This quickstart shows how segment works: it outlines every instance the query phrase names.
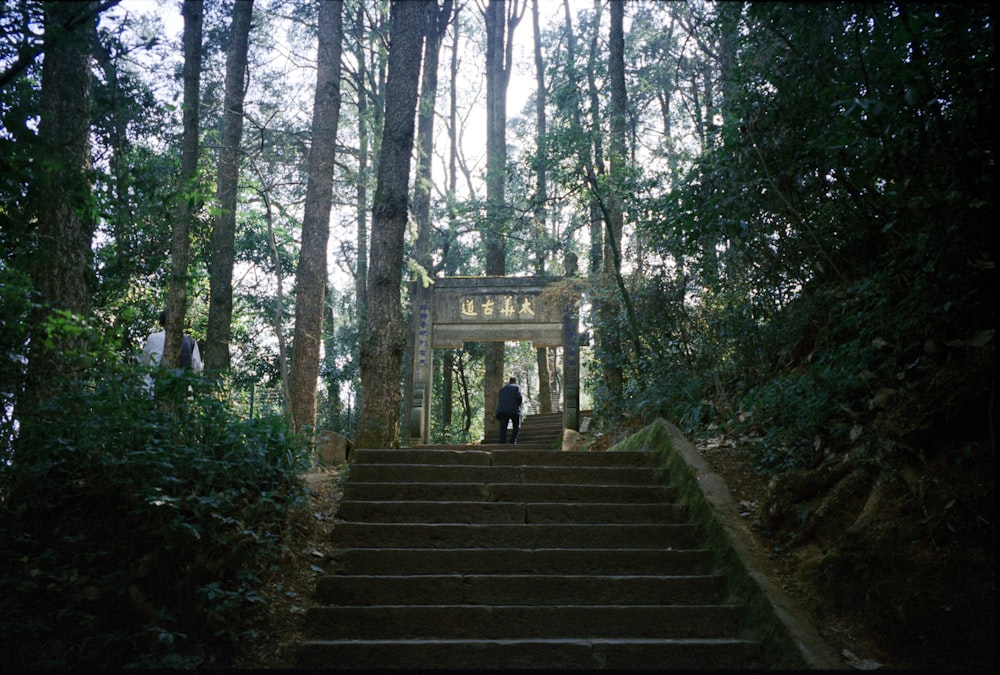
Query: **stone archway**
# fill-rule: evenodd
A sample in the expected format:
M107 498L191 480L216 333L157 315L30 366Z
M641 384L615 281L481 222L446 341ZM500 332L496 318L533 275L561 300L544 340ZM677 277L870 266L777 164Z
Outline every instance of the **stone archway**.
M579 430L579 348L577 300L565 306L553 306L542 297L543 290L560 279L551 277L448 277L434 279L433 285L425 288L418 283L413 295L416 313L411 391L412 397L408 426L411 443L429 443L433 352L437 348L460 348L467 342L510 341L531 341L535 347L563 347L563 427Z

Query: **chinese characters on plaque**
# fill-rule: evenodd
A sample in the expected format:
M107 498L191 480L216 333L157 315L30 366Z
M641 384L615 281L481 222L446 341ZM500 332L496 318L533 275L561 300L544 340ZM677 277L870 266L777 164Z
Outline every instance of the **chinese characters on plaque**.
M417 381L420 382L423 369L427 364L428 355L431 348L429 341L429 329L430 307L426 302L419 305L419 320L417 334L417 359L419 368L417 371Z
M535 318L535 311L533 303L536 296L530 295L505 295L492 296L463 296L460 301L459 316L464 319L495 319L504 321L523 320L529 320Z

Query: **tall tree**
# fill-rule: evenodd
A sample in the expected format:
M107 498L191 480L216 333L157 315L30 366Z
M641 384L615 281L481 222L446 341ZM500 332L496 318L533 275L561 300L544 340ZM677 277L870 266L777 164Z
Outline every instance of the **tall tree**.
M95 40L95 15L90 3L50 3L44 5L45 36L46 48L42 67L41 112L38 137L39 161L45 163L49 170L35 174L31 190L36 210L37 226L35 260L32 277L43 302L53 307L84 315L88 314L90 293L92 288L91 241L94 231L91 186L88 174L91 167L89 136L91 120L91 56Z
M449 24L454 4L452 0L445 0L439 8L436 3L428 4L428 11L423 66L417 115L416 160L416 173L414 182L412 211L417 228L414 259L421 268L416 283L425 283L425 276L432 276L432 266L430 236L431 230L431 217L432 161L434 146L434 112L438 86L438 71L441 42ZM418 319L416 312L410 314L411 325L407 332L407 353L412 354L415 335L412 323ZM407 386L404 391L404 411L410 410L414 393L411 386ZM408 367L404 373L404 382L410 383L412 376L412 361L404 361Z
M458 172L458 105L457 82L458 75L460 31L462 13L461 6L456 9L453 23L451 53L449 68L449 97L447 130L449 138L447 176L447 214L449 235L455 232L457 225L456 195ZM450 435L453 419L454 375L456 371L455 350L447 349L444 353L442 360L442 402L441 411L442 425L446 441ZM452 261L446 251L443 255L444 272L448 275Z
M393 0L390 11L390 41L383 130L373 211L373 236L371 246L368 291L368 320L361 350L361 372L363 399L355 443L356 447L398 447L402 360L405 345L400 288L403 273L404 237L408 214L410 163L413 146L427 1Z
M621 273L621 244L623 229L623 213L620 187L624 187L628 156L626 132L627 108L627 97L624 62L623 0L610 0L608 81L609 85L610 148L609 163L612 176L611 187L606 199L607 211L604 260L611 260L615 273Z
M604 136L602 128L601 104L603 99L598 80L599 76L598 69L602 63L601 58L600 26L602 21L603 7L601 0L594 0L592 19L590 26L590 45L585 72L589 102L590 130L583 145L582 150L588 153L584 169L589 188L589 202L592 272L599 273L607 263L603 254L603 222L600 202L602 181L607 172L604 149Z
M358 328L363 331L367 315L368 226L367 211L368 207L369 153L369 121L368 116L369 90L367 83L368 75L364 35L365 31L365 9L360 2L356 8L354 20L356 69L354 76L356 95L359 145L358 150L358 158L356 210L357 228L356 232L357 258L355 273L355 300L357 308Z
M31 261L31 278L41 303L30 319L35 338L30 340L29 360L24 392L17 402L21 441L18 452L31 448L30 434L36 429L43 431L31 420L39 402L44 400L53 378L65 370L62 354L73 345L62 339L53 344L42 338L45 323L53 310L62 310L84 316L88 315L93 278L91 246L95 226L89 173L90 169L91 77L90 61L95 41L95 17L91 3L45 3L44 8L45 54L42 67L41 106L35 162L46 168L35 174L28 190L36 219L35 246Z
M183 41L184 56L183 77L183 134L181 152L181 166L179 200L171 238L171 271L167 303L167 317L163 361L164 366L175 366L179 362L186 310L191 224L200 199L198 186L199 124L203 10L203 2L199 0L183 0L182 11L184 20Z
M490 276L506 276L506 244L504 234L507 228L509 216L506 200L507 145L506 138L507 119L506 98L512 67L513 33L525 10L524 0L512 0L509 6L506 0L489 0L484 10L487 37L486 58L487 102L487 222L483 232L486 274ZM488 427L493 419L491 402L504 382L504 342L488 342L485 351L484 406L484 428Z
M253 0L236 0L233 4L227 59L223 112L221 123L217 175L217 188L218 208L213 230L210 269L210 298L206 336L202 351L206 370L228 369L230 365L230 342L233 300L232 276L234 267L236 216L245 87L245 78L253 5Z
M624 68L623 0L610 0L610 13L609 59L608 64L610 128L611 132L609 164L611 177L609 183L610 188L603 197L605 231L602 273L604 288L609 289L621 278L621 262L623 223L622 205L619 192L624 183L623 178L627 154L625 134L626 106L626 94ZM620 332L612 327L614 321L613 316L619 314L621 304L607 291L600 305L601 323L600 338L604 353L616 352L623 353ZM608 360L605 364L603 381L610 400L621 400L624 382L621 360Z
M327 251L337 133L340 110L340 68L343 26L343 3L339 0L327 0L319 3L319 30L317 60L317 81L314 103L311 147L309 152L307 189L302 228L302 243L296 278L296 298L293 366L290 379L291 393L291 416L294 429L299 430L316 425L316 398L323 319L324 299L327 280Z
M563 118L566 138L564 143L569 162L574 162L574 172L560 177L574 193L580 190L580 173L584 176L588 187L596 182L596 177L603 169L595 164L595 159L592 155L592 141L583 124L583 107L581 81L583 77L577 62L578 58L577 38L574 26L574 14L569 0L563 0L565 61L558 84L554 84L557 114ZM599 273L601 265L601 232L600 215L592 189L587 191L587 215L591 235L588 257L588 273L592 275ZM596 87L591 87L591 101L596 97ZM557 143L551 142L549 148L554 147ZM592 45L592 54L596 45ZM599 23L595 16L594 23ZM592 55L590 65L594 61Z
M547 95L539 15L539 0L531 0L532 24L534 43L534 57L536 84L536 155L534 164L536 183L534 202L535 227L539 229L540 241L536 257L536 273L544 276L546 256L549 250L547 225L548 177L547 119L546 115ZM539 404L539 413L552 413L552 401L548 351L544 346L536 349L536 360L539 382L538 394Z
M432 180L431 167L434 145L434 113L438 84L438 68L441 42L450 21L454 4L453 0L445 0L439 8L434 4L429 6L428 25L420 90L420 102L417 114L417 146L416 177L414 182L413 213L417 225L416 260L429 275L431 270L430 245L431 218L430 211Z

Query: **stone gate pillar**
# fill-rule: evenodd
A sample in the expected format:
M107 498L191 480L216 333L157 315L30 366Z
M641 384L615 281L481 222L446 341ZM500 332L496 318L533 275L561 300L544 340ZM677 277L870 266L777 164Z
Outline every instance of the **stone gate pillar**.
M430 407L433 380L432 339L433 326L431 309L432 299L432 287L425 288L419 279L414 285L414 310L415 314L414 329L414 350L412 362L412 400L409 419L409 435L411 442L427 443L429 439L430 425Z
M563 311L563 331L562 335L563 357L564 408L563 413L563 428L579 431L580 422L579 365L578 311L574 304Z

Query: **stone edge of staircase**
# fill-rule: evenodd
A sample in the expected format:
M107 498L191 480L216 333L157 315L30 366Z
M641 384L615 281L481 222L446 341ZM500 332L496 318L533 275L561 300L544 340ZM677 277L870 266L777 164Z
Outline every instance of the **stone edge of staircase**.
M775 584L765 572L766 560L743 521L723 479L715 473L679 429L660 417L651 424L614 446L608 451L651 450L659 452L661 465L670 470L680 494L678 501L689 508L693 522L704 528L708 546L715 552L717 561L730 581L732 594L742 597L752 617L756 635L762 642L762 661L774 668L806 668L824 670L842 670L849 667L819 634L803 610Z

